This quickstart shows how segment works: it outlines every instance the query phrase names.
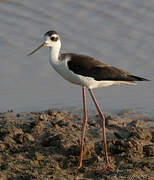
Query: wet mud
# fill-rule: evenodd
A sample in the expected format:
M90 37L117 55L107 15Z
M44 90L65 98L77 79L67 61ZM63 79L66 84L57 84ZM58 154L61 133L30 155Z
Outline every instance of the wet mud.
M77 171L74 170L77 166L79 158L80 148L80 139L82 127L82 119L80 115L68 112L69 111L59 111L51 109L43 112L17 113L12 111L0 113L0 180L29 180L33 179L44 180L52 179L59 180L93 180L104 180L108 179L117 180L129 179L134 180L146 179L150 180L154 179L154 118L150 117L146 115L137 113L133 110L127 110L119 112L116 115L106 114L106 128L109 159L114 170L103 171L103 167L105 166L104 151L102 137L101 121L99 117L96 113L91 113L89 117L85 141L83 161L83 167Z

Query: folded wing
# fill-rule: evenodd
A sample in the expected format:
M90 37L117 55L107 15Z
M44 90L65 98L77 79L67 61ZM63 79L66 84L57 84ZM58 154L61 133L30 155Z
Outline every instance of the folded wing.
M74 54L70 54L71 59L68 62L68 68L73 72L76 74L78 74L84 76L91 77L98 81L148 81L148 80L141 77L135 76L130 73L109 65L107 65L91 57L87 56Z

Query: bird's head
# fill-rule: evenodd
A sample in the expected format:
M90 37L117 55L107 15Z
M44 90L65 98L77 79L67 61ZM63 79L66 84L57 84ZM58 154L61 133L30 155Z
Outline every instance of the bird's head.
M60 38L57 32L52 30L53 31L49 31L44 34L44 40L43 44L40 45L40 46L30 53L27 55L29 56L33 54L40 49L44 47L57 48L59 49L61 45Z

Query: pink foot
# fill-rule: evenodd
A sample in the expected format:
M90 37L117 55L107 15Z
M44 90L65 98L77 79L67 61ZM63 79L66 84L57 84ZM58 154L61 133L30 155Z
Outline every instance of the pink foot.
M99 173L100 175L105 172L109 170L109 171L113 171L115 169L110 165L109 161L108 164L107 162L105 166L102 170L98 171L98 175Z
M78 170L82 167L82 163L79 163L78 165L73 171L77 173Z
M113 172L114 169L110 164L109 162L107 163L106 164L102 171L104 172L108 170L112 170Z

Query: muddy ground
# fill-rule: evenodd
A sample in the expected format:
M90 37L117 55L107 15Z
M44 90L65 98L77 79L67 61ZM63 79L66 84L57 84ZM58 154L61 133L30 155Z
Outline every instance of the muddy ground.
M139 114L132 110L128 110L120 112L115 115L106 114L106 126L108 150L109 154L109 159L114 170L105 172L101 171L105 165L103 144L102 139L101 121L98 115L94 113L89 116L85 142L83 166L78 172L74 171L78 163L80 148L80 138L82 127L82 123L80 115L75 114L65 111L48 110L44 112L39 112L23 113L17 114L12 111L0 113L0 180L29 180L33 179L44 180L52 179L57 180L109 180L126 180L142 180L140 179L154 180L154 119L143 114Z

